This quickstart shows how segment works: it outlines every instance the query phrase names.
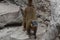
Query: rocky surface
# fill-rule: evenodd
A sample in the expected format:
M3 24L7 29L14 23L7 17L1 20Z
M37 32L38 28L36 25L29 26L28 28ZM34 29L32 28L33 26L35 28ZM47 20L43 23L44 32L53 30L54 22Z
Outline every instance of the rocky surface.
M21 13L17 13L21 10L19 10L19 6L17 6L13 4L9 3L11 4L4 3L0 3L0 26L3 26L8 23L11 22L21 22L21 20L20 20L22 17ZM16 21L16 20L17 20L18 21Z
M0 37L1 40L35 40L32 38L32 39L28 39L28 37L25 32L22 31L22 27L15 27L15 28L5 28L5 29L1 30L1 34L3 34ZM40 9L38 9L40 7L36 6L37 7L37 14L41 15L41 17L40 18L38 18L38 23L40 24L38 25L38 30L37 30L37 39L36 40L40 40L43 36L45 34L46 30L50 22L47 22L47 20L46 19L50 20L48 19L49 18L48 16L50 15L48 11L42 11L42 9L40 10ZM9 12L8 13L5 13L3 14L3 17L5 17L4 21L5 21L5 23L8 23L8 22L15 22L16 20L15 19L17 19L18 20L19 18L22 18L22 17L20 17L21 15L19 15L17 12L12 12L10 11L11 8L8 10ZM14 8L15 11L15 8L16 8L17 10L19 10L19 6L18 9L16 7ZM44 0L44 2L41 0L44 3L43 5L46 5ZM22 6L22 8L24 9L25 6ZM15 7L13 6L11 4L12 8ZM21 5L25 5L25 4L21 4ZM8 8L11 6L8 6ZM27 38L25 38L25 35ZM47 9L44 9L47 10ZM19 15L19 17L18 16ZM18 19L17 18L18 17ZM2 19L3 20L3 18ZM4 22L2 21L4 23ZM21 2L21 1L20 1ZM5 5L5 4L4 4ZM19 5L20 5L20 4ZM35 4L34 4L35 5ZM37 5L37 4L36 4ZM41 5L42 5L42 4ZM40 6L40 5L39 5ZM5 11L6 12L6 11ZM11 12L11 13L10 13ZM48 18L47 17L48 17ZM7 19L6 19L7 18ZM18 21L19 22L19 21Z
M25 34L27 33L22 31L22 26L20 27L18 27L6 28L2 30L0 30L0 40L25 40L26 39L27 40L28 38L29 37ZM39 35L43 36L42 35L46 32L46 27L41 27L39 23L38 27L39 25L37 32L37 40L41 37ZM32 39L33 39L33 38L32 37Z
M37 11L37 15L40 15L40 17L38 18L38 22L39 24L38 24L38 30L37 30L37 39L36 40L60 40L59 37L58 37L59 35L58 35L58 31L56 27L57 24L60 24L59 20L60 21L60 12L59 12L60 10L59 9L60 9L60 3L59 3L60 1L59 0L38 0L38 1L34 0L33 4L34 4L37 10L36 11ZM28 36L26 35L26 32L24 32L22 31L22 27L15 27L15 28L12 27L12 28L5 28L6 29L0 30L1 31L0 33L1 35L0 35L0 38L1 40L35 40L35 39L32 38L32 39L29 39ZM17 18L18 14L15 12L11 14L11 13L9 13L3 16L1 19L1 22L4 22L2 21L3 20L3 17L5 18L8 17L8 18L6 22L12 22L12 21L16 21L15 18L17 18L17 20L20 18L22 18L22 17L20 17L20 14L19 17ZM14 0L16 3L14 3L14 5L16 4L20 5L22 9L24 9L26 4L27 4L27 0L24 1L24 0L18 0L18 1ZM15 10L16 7L14 6L15 7L14 10ZM3 14L5 14L4 12ZM11 19L10 21L9 19ZM12 15L12 14L14 14ZM5 16L7 16L5 17ZM5 4L4 4L5 5ZM12 5L11 5L12 6ZM13 7L12 8L13 8ZM4 9L5 10L5 9ZM10 10L9 10L10 11ZM21 10L20 10L21 11ZM15 13L16 13L16 14ZM16 16L17 15L17 16ZM14 19L14 20L13 19ZM18 21L19 22L19 21ZM2 36L3 35L3 36ZM58 35L58 36L57 35Z

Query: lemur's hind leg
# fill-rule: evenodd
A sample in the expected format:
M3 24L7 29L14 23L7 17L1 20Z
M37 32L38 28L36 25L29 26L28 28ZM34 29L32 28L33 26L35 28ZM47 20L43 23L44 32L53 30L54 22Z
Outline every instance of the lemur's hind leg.
M38 37L36 35L37 31L37 27L35 27L34 31L33 29L34 33L33 34L35 39Z
M26 31L26 22L24 22L23 32L24 31Z
M29 27L27 30L27 34L29 37L30 39L31 37L31 29Z

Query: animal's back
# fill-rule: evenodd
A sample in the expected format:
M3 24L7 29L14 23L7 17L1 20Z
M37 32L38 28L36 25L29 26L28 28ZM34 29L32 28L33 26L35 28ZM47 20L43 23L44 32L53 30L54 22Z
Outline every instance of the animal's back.
M27 20L35 20L36 18L36 11L34 7L33 6L31 7L27 7L25 10L26 21Z

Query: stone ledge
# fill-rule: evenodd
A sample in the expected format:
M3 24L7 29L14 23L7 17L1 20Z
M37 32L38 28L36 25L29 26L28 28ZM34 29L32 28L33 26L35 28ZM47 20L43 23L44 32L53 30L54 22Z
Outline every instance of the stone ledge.
M17 6L13 4L9 4L9 5L4 3L0 3L0 26L3 25L4 25L11 22L15 22L19 21L19 23L21 18L20 15L22 14L18 13L19 11L19 6Z

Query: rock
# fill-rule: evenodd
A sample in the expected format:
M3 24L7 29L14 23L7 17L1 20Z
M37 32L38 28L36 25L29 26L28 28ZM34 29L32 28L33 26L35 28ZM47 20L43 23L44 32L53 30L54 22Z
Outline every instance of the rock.
M57 27L59 35L60 33L60 24L57 23L56 27Z
M38 18L38 22L41 23L45 22L40 18Z
M11 24L11 22L14 22L14 23L19 24L20 22L22 22L22 14L19 11L21 11L19 10L19 6L17 6L13 4L9 4L9 5L3 3L0 3L0 24L4 24L3 26L5 25L5 26L10 23ZM19 22L19 23L18 23ZM0 26L1 26L1 25Z
M3 1L5 0L0 0L0 2Z

